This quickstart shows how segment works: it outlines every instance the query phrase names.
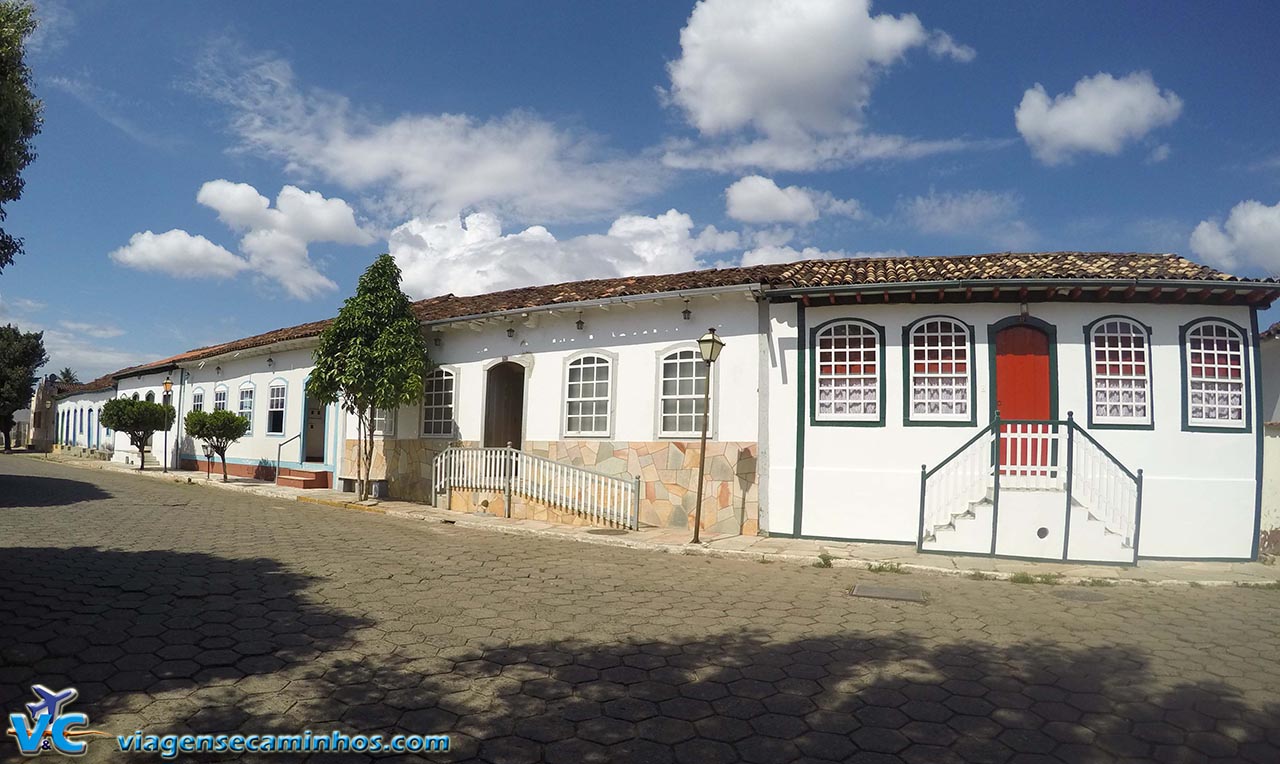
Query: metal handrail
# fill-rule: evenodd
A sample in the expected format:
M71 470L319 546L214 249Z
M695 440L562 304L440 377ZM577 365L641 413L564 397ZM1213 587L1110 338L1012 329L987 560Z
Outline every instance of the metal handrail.
M280 470L281 454L283 446L291 442L300 438L302 434L300 430L300 432L288 439L278 444L277 449L277 456L273 481L277 486L280 476Z

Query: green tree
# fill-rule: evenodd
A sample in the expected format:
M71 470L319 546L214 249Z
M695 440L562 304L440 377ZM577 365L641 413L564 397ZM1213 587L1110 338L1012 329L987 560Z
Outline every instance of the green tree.
M29 407L37 380L36 371L48 361L45 351L41 332L22 333L16 326L8 325L0 328L0 429L3 433L5 452L11 451L10 432L14 424L14 412Z
M373 452L374 414L376 410L393 410L422 396L424 378L430 367L425 339L407 296L400 289L401 272L389 254L379 256L360 278L354 295L346 300L338 315L323 332L314 354L315 366L306 390L311 397L327 403L340 400L342 409L356 416L358 424L357 467L358 501L368 500Z
M24 59L24 44L37 26L32 5L22 0L0 0L0 223L6 219L5 204L19 199L25 186L21 174L36 156L31 140L40 132L42 105L32 92L32 74ZM0 271L13 262L14 257L22 252L23 241L0 228Z
M67 384L79 384L80 381L76 372L69 367L64 367L58 374L58 381Z
M225 456L227 449L247 433L250 426L249 420L241 415L225 410L216 410L211 412L199 411L190 411L184 419L185 428L191 437L205 442L221 459L222 466L223 482L228 481Z
M117 398L106 402L102 409L100 421L103 426L126 434L131 444L139 452L139 471L145 468L145 450L155 432L170 429L177 416L173 406L129 398Z

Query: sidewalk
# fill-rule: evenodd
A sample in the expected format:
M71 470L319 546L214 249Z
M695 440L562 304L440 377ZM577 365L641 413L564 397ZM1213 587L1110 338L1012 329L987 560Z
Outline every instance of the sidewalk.
M488 515L454 512L412 502L385 500L356 503L352 494L331 490L289 488L247 478L233 477L225 484L216 465L209 480L204 472L141 470L120 464L59 455L29 454L27 458L42 458L77 467L115 471L146 478L205 485L225 490L243 491L272 498L304 502L503 533L535 536L677 554L700 554L721 557L735 557L790 564L811 565L825 552L833 567L881 567L885 570L964 576L979 573L1004 580L1017 573L1058 577L1060 583L1097 583L1100 578L1110 583L1177 585L1280 585L1280 567L1258 563L1142 561L1135 567L995 559L986 557L920 554L910 545L860 543L730 535L702 534L702 544L690 545L690 531L646 527L636 531L568 526L532 520L513 520Z

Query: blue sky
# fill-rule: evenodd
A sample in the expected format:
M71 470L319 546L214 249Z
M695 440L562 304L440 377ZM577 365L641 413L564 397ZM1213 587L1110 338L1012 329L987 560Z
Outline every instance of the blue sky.
M1275 97L1280 9L1267 4L1016 2L1000 3L714 0L697 3L380 3L361 8L331 2L129 4L43 1L38 6L44 25L28 52L46 117L22 201L10 206L6 229L26 238L27 253L0 275L0 320L45 330L53 369L69 364L86 377L186 349L332 315L376 253L395 253L412 296L476 293L529 283L731 264L885 252L924 255L1055 249L1174 251L1241 275L1275 275L1280 262L1280 103Z

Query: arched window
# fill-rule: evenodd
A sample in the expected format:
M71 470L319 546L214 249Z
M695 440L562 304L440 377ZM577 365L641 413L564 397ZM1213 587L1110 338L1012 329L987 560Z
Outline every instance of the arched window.
M1091 384L1090 425L1148 425L1152 424L1150 346L1149 333L1145 327L1133 320L1121 317L1108 317L1095 322L1088 331Z
M882 334L878 328L866 322L847 320L835 322L819 328L814 341L816 402L815 421L820 422L845 422L875 424L883 423L883 399Z
M140 400L140 395L136 392L132 394L132 400L136 401Z
M660 360L660 435L667 437L697 437L701 433L703 409L703 400L709 382L707 364L702 361L697 349L689 348L669 353Z
M1245 345L1243 333L1236 327L1222 321L1208 320L1183 328L1183 347L1186 388L1184 392L1184 419L1187 426L1235 429L1247 429L1249 408Z
M971 332L965 324L947 317L931 317L918 322L909 329L907 340L907 413L909 422L943 422L966 423L974 421L973 402L973 378Z
M453 437L455 428L454 414L455 373L447 369L437 368L427 375L424 386L422 435L429 437Z
M198 388L193 391L192 398L192 411L204 411L204 393L203 389Z
M250 382L244 382L239 390L238 407L238 414L248 420L249 426L246 435L252 435L254 418L253 417L255 390L254 385Z
M224 386L215 387L213 411L223 411L228 409L228 389Z
M152 391L147 391L145 398L146 402L153 403L155 402L155 393Z
M565 398L565 435L570 436L607 436L610 431L611 397L611 361L604 356L592 354L571 360L567 368Z

